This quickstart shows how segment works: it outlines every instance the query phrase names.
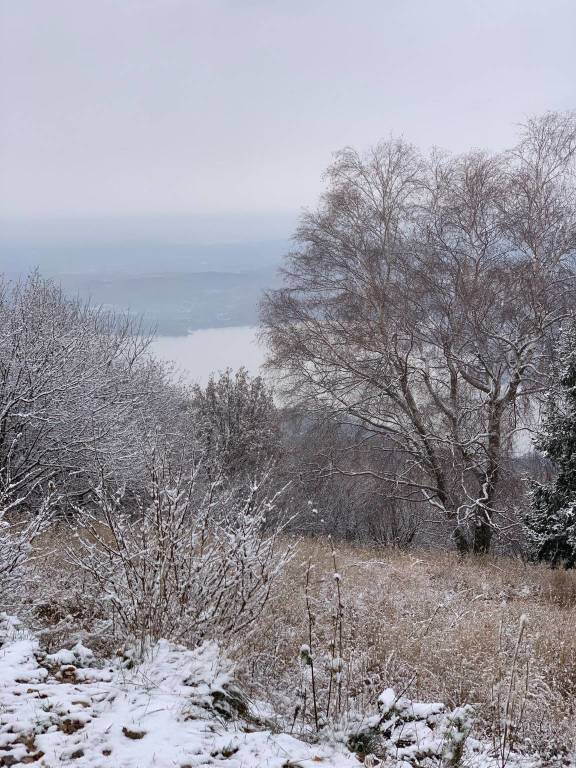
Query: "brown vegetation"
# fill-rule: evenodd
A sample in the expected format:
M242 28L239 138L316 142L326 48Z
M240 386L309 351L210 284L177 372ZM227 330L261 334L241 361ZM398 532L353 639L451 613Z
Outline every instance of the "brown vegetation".
M516 702L513 717L516 743L557 758L576 745L576 573L551 570L512 559L481 558L469 559L445 552L379 550L345 544L337 546L337 564L343 597L344 671L343 687L346 711L368 712L381 691L390 686L416 700L443 702L450 706L473 704L480 729L497 742L505 705L503 698L511 690ZM327 683L323 691L322 672L330 658L336 601L330 541L303 539L296 541L296 555L285 575L281 597L253 639L247 676L254 698L266 698L275 690L274 707L289 716L301 681L300 646L310 640L305 602L304 581L309 559L314 563L311 591L314 603L313 650L320 711L326 699ZM520 628L525 622L514 672L512 666ZM308 724L313 720L308 689Z

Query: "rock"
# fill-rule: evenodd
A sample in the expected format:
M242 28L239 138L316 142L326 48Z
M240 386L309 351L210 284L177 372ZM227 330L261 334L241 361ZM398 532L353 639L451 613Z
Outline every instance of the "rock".
M38 761L44 756L44 752L40 751L34 754L30 754L22 758L20 762L24 764L30 764Z

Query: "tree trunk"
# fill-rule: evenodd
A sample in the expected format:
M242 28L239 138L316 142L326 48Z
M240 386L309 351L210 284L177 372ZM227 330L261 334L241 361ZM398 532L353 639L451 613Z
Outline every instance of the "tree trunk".
M472 545L472 550L473 554L478 555L488 554L490 548L493 532L493 528L484 512L481 517L480 515L476 522Z
M473 555L484 555L488 553L490 549L493 532L493 528L488 518L485 513L480 513L476 519L473 531L468 530L465 526L460 524L454 529L453 536L458 553L462 556Z
M458 552L461 556L465 556L469 554L471 549L469 540L466 534L465 528L461 525L457 525L453 532L453 536L456 546Z

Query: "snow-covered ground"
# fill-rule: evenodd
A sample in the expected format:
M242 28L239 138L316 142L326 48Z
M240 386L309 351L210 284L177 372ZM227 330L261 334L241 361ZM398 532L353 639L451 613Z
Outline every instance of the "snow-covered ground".
M342 768L357 766L460 765L490 767L497 765L486 746L469 738L463 763L452 761L460 739L454 739L453 713L444 714L442 704L413 704L387 690L380 698L380 713L372 720L382 725L381 732L396 743L396 750L383 763L370 756L352 754L338 737L325 744L309 744L283 733L273 733L253 712L234 684L229 667L221 659L216 645L208 643L193 651L161 640L148 656L146 662L135 664L128 654L105 664L98 663L90 650L79 644L70 649L47 655L40 650L37 639L15 620L5 616L0 617L0 766L35 765L48 767L72 765L81 768L194 768L207 765L231 768L309 768L320 765ZM443 743L443 759L429 763L426 755L433 755ZM529 759L511 759L508 765L534 765ZM402 712L409 715L402 724ZM452 751L445 751L449 741Z
M125 658L103 668L95 667L91 652L79 644L71 650L43 657L35 639L12 622L4 622L4 644L0 650L0 766L35 764L45 766L73 765L78 767L145 768L150 765L159 768L210 766L280 768L295 763L304 767L322 764L343 768L359 764L352 755L338 754L330 747L308 745L290 736L256 728L245 719L228 720L226 691L230 681L228 673L221 668L216 645L206 645L195 653L162 641L146 663L127 670Z

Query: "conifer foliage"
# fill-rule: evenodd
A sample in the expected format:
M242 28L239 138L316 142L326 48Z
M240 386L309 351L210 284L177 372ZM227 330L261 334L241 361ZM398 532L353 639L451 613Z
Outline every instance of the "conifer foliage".
M543 451L556 466L557 474L554 480L547 484L535 484L531 509L526 517L525 524L528 541L535 559L570 568L576 567L576 319L563 334L560 346L559 363L559 375L549 394L548 411L544 425L535 446Z

